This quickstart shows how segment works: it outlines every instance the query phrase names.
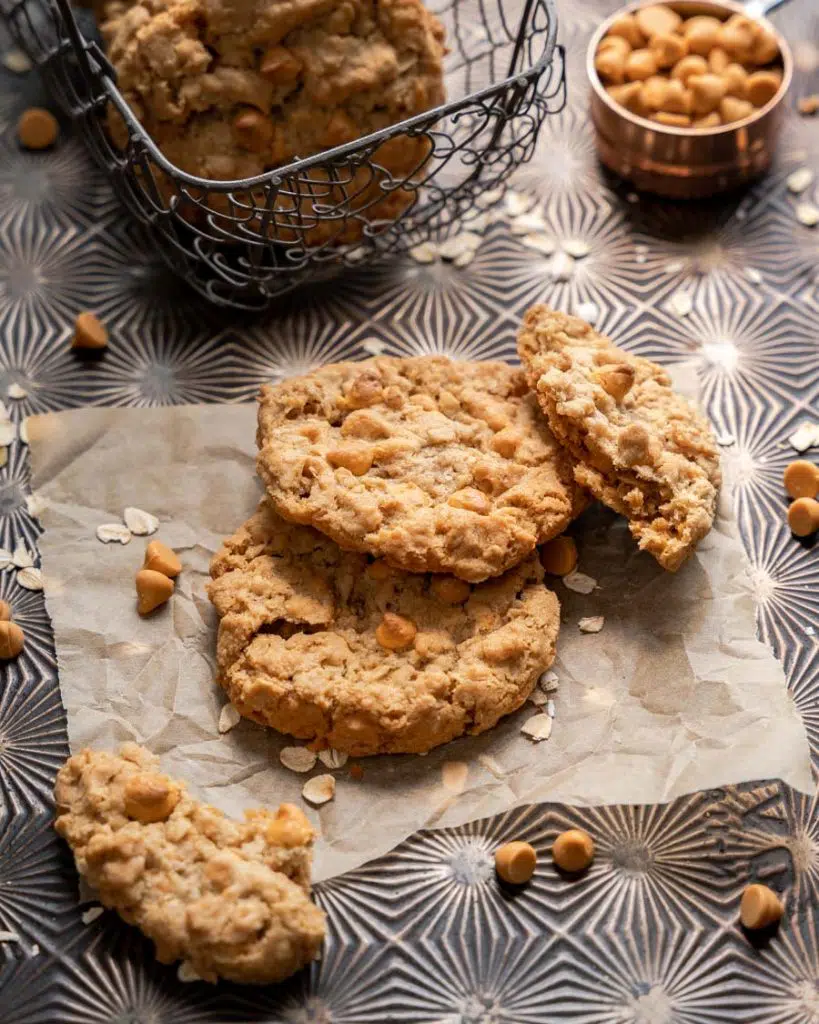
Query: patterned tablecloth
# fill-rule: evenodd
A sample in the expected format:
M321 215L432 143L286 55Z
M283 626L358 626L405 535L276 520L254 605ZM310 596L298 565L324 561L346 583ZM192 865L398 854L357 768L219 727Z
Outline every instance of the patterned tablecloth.
M364 270L313 293L290 297L262 318L238 317L208 308L172 281L76 141L67 137L47 155L20 152L12 129L17 113L39 95L32 77L0 72L0 393L19 383L26 396L5 399L16 422L33 413L89 404L135 405L250 401L261 382L309 369L322 361L363 357L376 340L390 353L441 352L463 358L512 357L517 320L535 299L596 312L598 326L630 350L670 363L691 357L699 363L710 413L720 433L733 435L742 459L738 514L753 566L762 635L782 658L819 767L819 552L789 535L780 473L795 453L784 442L802 420L819 418L819 231L798 223L796 204L819 199L815 183L797 197L785 182L797 167L819 168L819 121L791 113L771 175L746 193L691 206L651 200L604 176L594 158L582 69L585 42L613 0L562 0L560 38L568 53L569 101L563 113L547 120L534 161L519 172L513 187L542 201L548 235L585 241L590 250L562 280L550 273L550 258L527 246L502 222L490 223L469 267L405 262ZM819 1008L819 803L772 781L691 795L668 806L575 810L541 805L461 829L415 836L387 858L319 887L317 898L330 914L330 935L322 961L283 988L259 990L177 983L175 970L154 963L151 946L109 912L85 925L69 858L51 831L50 789L67 744L50 632L41 594L20 589L13 572L3 572L0 588L29 637L25 653L0 678L0 1021L51 1024L260 1021L319 1024L593 1022L667 1024L745 1021L817 1024ZM571 821L599 837L599 858L585 882L566 886L545 865L526 893L510 898L495 884L490 853L504 837L530 839L541 846ZM766 951L755 950L736 926L736 900L749 874L788 890L791 915ZM29 513L26 447L15 441L0 472L0 546L35 545L39 527ZM819 90L819 10L814 0L791 0L775 18L797 52L796 96ZM95 309L111 327L112 343L103 361L83 364L68 350L73 318L83 308ZM691 297L690 313L675 312L679 291Z

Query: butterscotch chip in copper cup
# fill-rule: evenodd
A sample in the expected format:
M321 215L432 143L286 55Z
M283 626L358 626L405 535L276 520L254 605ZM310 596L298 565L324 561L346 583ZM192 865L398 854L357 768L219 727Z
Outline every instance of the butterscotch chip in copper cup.
M108 345L108 333L104 325L95 314L88 311L79 313L75 321L75 328L71 347L80 350L102 350Z
M819 467L804 459L792 461L786 468L783 478L785 489L792 498L816 498L819 491Z
M495 858L496 871L500 878L507 883L518 885L528 882L532 877L536 868L537 858L535 849L528 843L520 841L513 841L502 846L496 851Z
M41 150L51 147L56 142L59 135L59 126L55 117L48 110L37 107L31 107L24 111L18 119L17 128L18 139L24 148L32 150Z

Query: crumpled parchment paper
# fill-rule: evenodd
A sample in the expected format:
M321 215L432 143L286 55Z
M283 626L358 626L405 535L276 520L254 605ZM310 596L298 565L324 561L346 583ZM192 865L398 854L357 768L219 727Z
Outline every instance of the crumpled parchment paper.
M773 776L807 792L812 788L807 738L778 663L756 636L754 610L741 543L727 509L727 487L719 520L695 556L675 576L665 572L647 555L639 554L623 520L594 508L577 524L582 571L597 579L600 589L584 597L553 581L563 609L555 670L560 678L552 738L535 745L519 729L538 709L530 704L483 736L456 741L424 756L363 758L363 780L339 770L335 800L318 810L306 807L300 795L305 778L282 767L277 753L293 741L245 720L222 736L217 727L226 696L214 681L215 615L205 595L209 558L254 509L261 489L254 475L255 406L193 406L158 409L89 409L35 417L29 423L35 489L46 501L41 544L47 603L54 624L60 676L72 750L87 745L112 749L134 739L160 754L165 771L183 778L203 798L234 815L249 806L299 802L322 830L316 853L316 879L332 876L374 858L419 828L458 824L527 802L547 800L578 804L661 802L693 790ZM94 535L97 525L118 521L129 504L151 512L162 520L157 537L179 551L185 566L170 606L146 620L136 614L134 580L148 538L104 546ZM606 623L599 634L580 633L579 618L603 615Z

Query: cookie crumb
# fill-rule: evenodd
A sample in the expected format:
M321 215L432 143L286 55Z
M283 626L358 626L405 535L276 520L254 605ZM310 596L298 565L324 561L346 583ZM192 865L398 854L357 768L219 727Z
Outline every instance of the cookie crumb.
M538 708L543 707L546 705L549 699L546 693L537 687L535 687L529 695L528 701Z
M241 720L241 714L232 703L227 703L221 710L218 722L218 730L220 734L225 734L237 726Z
M534 742L540 742L549 739L552 731L553 724L553 720L548 714L540 713L527 720L521 727L521 733Z
M101 906L92 906L83 912L81 916L82 923L87 926L103 915L105 909Z
M179 965L177 972L177 978L182 983L190 983L203 980L190 963L186 961L182 961Z
M305 800L315 805L321 805L334 799L336 784L335 777L329 774L323 774L312 778L307 781L302 788L302 795Z
M315 766L317 758L317 754L313 751L309 750L306 746L286 746L280 752L279 759L283 766L294 772L301 773L305 773L311 771Z
M581 632L591 634L601 632L605 623L605 618L602 616L594 616L581 618L578 623L579 628Z
M25 148L31 150L41 150L53 146L59 135L59 125L54 115L44 108L30 107L21 114L17 124L17 133L20 144Z

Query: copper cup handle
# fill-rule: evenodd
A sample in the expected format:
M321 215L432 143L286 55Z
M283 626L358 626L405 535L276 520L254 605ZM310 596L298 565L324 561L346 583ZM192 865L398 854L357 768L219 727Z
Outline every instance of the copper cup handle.
M747 0L744 5L746 12L750 17L757 18L766 15L786 1L784 0Z

